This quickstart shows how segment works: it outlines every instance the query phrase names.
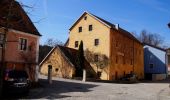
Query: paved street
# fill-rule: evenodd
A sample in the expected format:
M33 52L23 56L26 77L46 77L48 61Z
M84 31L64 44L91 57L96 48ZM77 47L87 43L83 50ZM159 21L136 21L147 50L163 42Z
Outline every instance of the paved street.
M53 78L53 83L52 85L48 85L46 78L47 77L41 77L40 82L42 82L42 87L40 88L31 90L31 91L28 97L26 98L31 99L52 99L71 100L170 100L166 97L169 95L170 96L169 86L168 81L148 83L125 84L108 83L90 82L83 82L75 80L61 79L57 78Z

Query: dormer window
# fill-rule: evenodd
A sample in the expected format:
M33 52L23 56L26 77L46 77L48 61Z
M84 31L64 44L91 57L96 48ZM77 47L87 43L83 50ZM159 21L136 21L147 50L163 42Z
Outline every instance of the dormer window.
M82 27L79 27L78 31L80 32L78 33L82 32Z
M91 25L89 25L89 31L92 31L93 30L93 26Z

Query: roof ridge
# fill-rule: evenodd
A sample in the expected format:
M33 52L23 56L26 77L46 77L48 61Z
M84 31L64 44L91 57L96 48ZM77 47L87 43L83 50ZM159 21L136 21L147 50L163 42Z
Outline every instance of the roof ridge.
M146 45L150 46L154 48L156 48L163 51L165 51L167 50L158 46L152 45L154 44L145 43L143 42L144 45Z
M40 67L41 65L47 58L48 57L50 56L53 51L56 47L53 47L51 50L41 62L39 65Z

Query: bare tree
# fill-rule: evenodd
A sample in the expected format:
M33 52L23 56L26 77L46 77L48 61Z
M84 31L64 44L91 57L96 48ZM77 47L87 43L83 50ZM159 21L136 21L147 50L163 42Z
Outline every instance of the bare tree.
M47 45L53 47L57 46L58 45L63 45L61 46L65 45L60 41L56 39L50 38L49 37L45 43L45 45Z
M36 46L34 42L32 42L28 47L27 51L25 52L21 52L20 55L21 59L23 59L23 62L28 62L26 63L25 64L25 68L29 74L30 79L33 80L34 80L35 76L34 78L35 72L35 65L37 65L36 60L36 49L35 51Z
M47 39L47 40L44 45L40 45L39 48L39 61L40 63L51 50L52 48L58 45L59 45L63 46L64 44L60 41L56 39L51 38Z
M138 37L139 40L143 43L151 44L152 45L161 47L162 46L164 41L163 42L163 37L156 33L152 33L145 30L142 30L139 36Z
M108 57L104 54L94 52L90 51L87 49L85 51L85 57L89 63L94 64L96 65L97 69L97 76L100 77L101 76L101 72L99 72L99 69L103 69L109 65L110 61Z
M87 48L85 51L85 57L87 60L89 62L96 65L97 67L97 71L98 69L98 68L103 69L107 66L109 65L110 61L108 57L104 54L99 53L95 53L91 51L90 52Z

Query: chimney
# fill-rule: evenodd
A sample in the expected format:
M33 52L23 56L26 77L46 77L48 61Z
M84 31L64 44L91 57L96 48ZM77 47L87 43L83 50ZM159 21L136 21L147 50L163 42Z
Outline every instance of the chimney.
M119 24L115 24L115 27L118 31L119 27Z

